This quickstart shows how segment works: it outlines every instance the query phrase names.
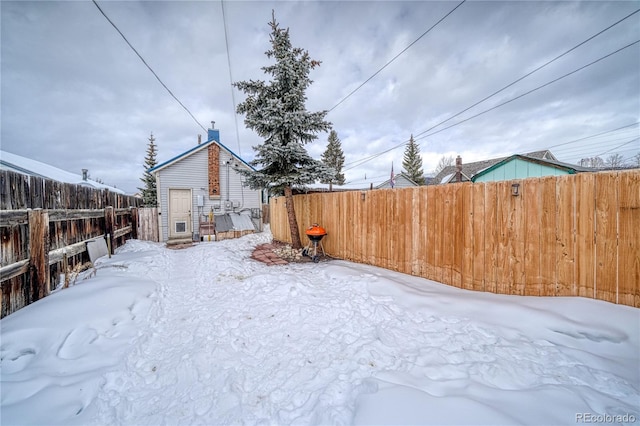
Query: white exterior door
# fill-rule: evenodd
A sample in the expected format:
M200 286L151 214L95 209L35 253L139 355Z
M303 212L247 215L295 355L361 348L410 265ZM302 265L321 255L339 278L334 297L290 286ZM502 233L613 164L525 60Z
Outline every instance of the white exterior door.
M169 239L182 238L191 238L191 218L192 198L190 189L169 189Z

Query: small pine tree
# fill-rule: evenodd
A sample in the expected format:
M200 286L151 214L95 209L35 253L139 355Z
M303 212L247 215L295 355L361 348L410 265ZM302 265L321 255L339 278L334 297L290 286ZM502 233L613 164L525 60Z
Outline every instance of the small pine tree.
M424 173L422 167L422 159L420 155L419 147L414 140L413 136L412 134L405 150L403 160L403 168L410 179L419 185L424 185L425 183Z
M264 139L263 143L254 147L256 155L251 165L259 169L255 171L237 170L246 177L246 184L253 189L266 188L272 193L280 194L284 192L293 248L302 248L293 202L292 187L296 185L303 185L332 178L332 170L319 161L311 158L303 146L317 138L316 133L329 130L332 123L323 120L328 111L308 112L305 105L306 97L305 92L312 82L309 78L310 71L321 63L310 58L308 52L300 48L294 48L291 44L288 30L280 28L273 15L270 23L271 31L270 37L271 49L266 52L267 57L275 60L275 64L263 67L264 73L271 75L272 80L268 82L257 80L235 82L234 86L246 94L247 98L237 106L237 113L245 115L245 125Z
M148 171L157 165L156 157L157 155L156 145L154 144L155 140L151 132L144 165L145 170L143 176L140 180L144 183L144 188L137 188L142 191L143 205L146 207L157 207L157 190L155 177Z
M341 142L335 130L331 130L328 139L328 144L326 149L321 158L324 164L333 169L335 173L331 179L322 180L322 183L328 183L340 185L344 185L345 181L345 177L343 173L341 173L345 159L343 151L341 147Z

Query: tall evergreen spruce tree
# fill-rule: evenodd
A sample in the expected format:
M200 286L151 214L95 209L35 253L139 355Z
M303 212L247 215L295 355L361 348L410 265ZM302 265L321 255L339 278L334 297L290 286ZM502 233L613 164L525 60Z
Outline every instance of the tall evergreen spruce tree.
M292 47L289 35L289 30L280 28L273 15L270 24L271 30L270 39L271 49L264 53L268 58L275 59L275 64L263 67L263 73L271 75L271 80L267 82L258 80L235 82L234 86L246 94L247 98L237 106L237 112L245 115L244 124L264 139L263 143L253 147L256 152L256 157L251 163L258 171L237 170L246 177L246 185L254 189L266 188L273 194L284 193L293 248L302 248L293 202L292 186L309 184L319 180L331 179L332 171L321 162L310 157L303 145L317 138L316 133L330 129L331 123L323 119L328 111L308 112L305 106L306 97L305 92L312 82L309 78L310 71L321 63L312 59L306 50Z
M145 171L143 176L140 180L144 183L144 188L137 188L142 191L143 205L146 207L157 207L157 191L155 178L148 170L156 166L157 164L156 158L157 154L157 146L154 144L155 140L151 132L144 165Z
M424 173L422 167L422 160L418 146L414 140L413 136L412 134L405 150L403 160L403 167L409 178L419 185L424 185L425 183Z
M344 185L345 181L345 177L343 173L341 173L345 158L341 146L341 142L335 130L331 130L328 139L328 144L326 149L321 158L325 165L332 168L335 172L332 178L327 180L322 181L322 183L327 183L331 184Z

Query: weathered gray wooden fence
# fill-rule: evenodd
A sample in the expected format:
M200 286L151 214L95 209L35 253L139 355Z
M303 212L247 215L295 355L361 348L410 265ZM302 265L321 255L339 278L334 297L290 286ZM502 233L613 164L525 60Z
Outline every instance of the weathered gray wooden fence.
M89 260L86 250L86 242L99 238L105 238L113 251L128 239L137 237L139 198L117 194L109 191L58 182L7 171L0 171L0 281L2 286L0 316L3 317L49 294L59 284L60 275Z

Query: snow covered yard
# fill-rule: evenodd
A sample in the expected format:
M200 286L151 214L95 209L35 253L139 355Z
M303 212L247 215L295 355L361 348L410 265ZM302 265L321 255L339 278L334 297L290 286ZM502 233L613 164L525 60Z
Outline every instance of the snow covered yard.
M577 424L595 419L621 423L640 421L640 310L581 298L533 298L474 293L374 267L341 261L270 266L248 259L254 246L271 240L269 232L215 243L204 243L182 250L170 250L159 244L131 240L112 258L99 261L96 274L1 320L1 424L121 424L125 425L246 424Z

